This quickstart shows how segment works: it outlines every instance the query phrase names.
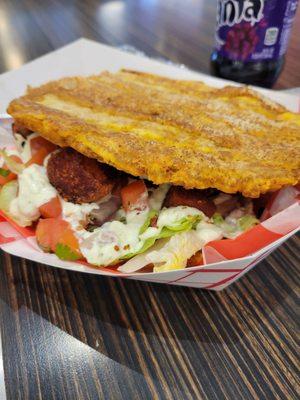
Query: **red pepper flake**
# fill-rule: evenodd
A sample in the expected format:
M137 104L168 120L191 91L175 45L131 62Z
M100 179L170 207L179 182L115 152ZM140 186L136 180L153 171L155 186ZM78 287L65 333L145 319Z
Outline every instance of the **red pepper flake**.
M115 245L114 247L115 251L119 251L120 250L119 246Z
M128 244L123 247L124 250L128 250L130 247L130 245Z

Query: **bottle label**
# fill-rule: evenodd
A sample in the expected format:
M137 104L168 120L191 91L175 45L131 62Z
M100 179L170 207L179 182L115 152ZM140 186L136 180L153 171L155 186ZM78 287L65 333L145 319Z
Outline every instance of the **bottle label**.
M218 7L216 37L216 49L220 55L233 60L245 62L251 61L276 60L285 54L287 47L292 24L298 4L298 0L218 0Z

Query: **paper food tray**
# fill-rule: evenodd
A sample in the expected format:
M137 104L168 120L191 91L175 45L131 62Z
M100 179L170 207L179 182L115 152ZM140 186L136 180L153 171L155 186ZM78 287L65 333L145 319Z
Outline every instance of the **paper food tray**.
M208 289L213 290L221 290L233 283L252 268L296 232L300 226L300 215L299 190L292 188L285 188L279 192L272 206L267 212L269 218L260 224L233 240L221 240L212 242L206 245L203 251L205 265L180 270L161 273L140 273L124 274L109 268L95 268L81 262L68 262L60 260L53 254L43 253L37 245L33 228L20 228L7 219L4 214L0 214L0 248L9 253L21 257L52 266L80 272L109 276ZM98 73L104 70L116 71L122 68L129 68L167 76L172 78L201 80L210 85L221 87L229 83L228 82L141 56L131 54L91 41L83 39L29 63L17 70L0 75L0 113L5 114L8 103L14 98L23 94L27 85L37 86L50 80L73 75L86 75ZM297 97L273 91L258 89L259 91L293 111L299 111L299 101ZM0 122L0 147L13 146L13 141L10 129L10 119L2 118Z

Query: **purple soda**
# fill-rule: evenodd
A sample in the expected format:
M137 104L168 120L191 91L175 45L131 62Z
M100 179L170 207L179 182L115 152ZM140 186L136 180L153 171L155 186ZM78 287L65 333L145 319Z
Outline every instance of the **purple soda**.
M239 82L266 87L271 87L277 79L282 69L293 20L297 10L298 0L218 0L218 6L216 36L216 45L211 57L211 68L214 75Z

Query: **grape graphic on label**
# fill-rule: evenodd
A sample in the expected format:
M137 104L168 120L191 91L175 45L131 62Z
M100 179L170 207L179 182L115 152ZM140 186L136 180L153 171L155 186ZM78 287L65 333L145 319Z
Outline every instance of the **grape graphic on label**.
M246 60L249 55L255 51L256 46L259 41L259 37L256 32L256 27L246 22L243 22L234 26L228 31L225 46L224 44L224 49L232 59Z

